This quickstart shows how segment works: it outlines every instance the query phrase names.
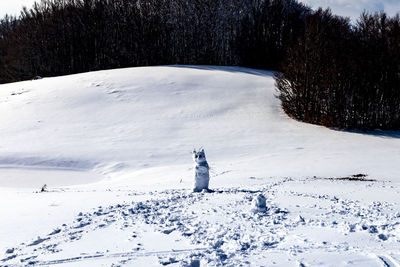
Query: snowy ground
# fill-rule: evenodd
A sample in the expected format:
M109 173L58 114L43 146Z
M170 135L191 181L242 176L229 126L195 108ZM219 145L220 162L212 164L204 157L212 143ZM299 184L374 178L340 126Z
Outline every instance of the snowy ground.
M0 266L38 265L105 266L156 266L160 265L183 266L200 261L201 266L229 265L278 266L400 266L400 132L353 133L337 131L293 121L283 114L277 100L271 73L243 68L173 66L112 70L10 84L0 86ZM213 193L191 193L193 166L190 151L204 146L211 169L211 186ZM261 193L266 196L268 209L264 212L251 212L251 200ZM367 174L366 181L333 178L351 177L356 174ZM49 192L37 193L45 182Z

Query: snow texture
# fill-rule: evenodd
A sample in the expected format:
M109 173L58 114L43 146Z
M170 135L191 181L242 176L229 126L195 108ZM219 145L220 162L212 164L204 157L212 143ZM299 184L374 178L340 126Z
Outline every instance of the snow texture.
M0 85L0 266L219 266L400 266L400 152L399 132L347 132L301 123L288 118L280 109L271 72L244 68L201 66L164 66L103 71ZM212 190L193 193L194 168L188 152L202 145L206 146ZM48 188L40 193L44 183Z

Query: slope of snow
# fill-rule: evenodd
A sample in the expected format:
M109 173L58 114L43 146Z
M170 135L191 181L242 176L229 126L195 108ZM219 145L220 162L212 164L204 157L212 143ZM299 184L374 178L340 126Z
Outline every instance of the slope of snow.
M384 264L395 267L400 261L400 167L400 132L356 133L337 131L293 121L282 112L276 94L272 73L244 68L193 66L169 66L110 70L10 84L0 86L0 212L0 264L42 264L100 265L123 264L138 266L168 264L179 266L198 260L204 265L236 264L293 266L322 265L380 266ZM204 146L211 169L210 187L216 192L194 194L190 193L193 181L192 149ZM261 193L267 198L267 211L259 213L251 212L251 200ZM373 181L356 181L324 179L346 177L362 173ZM48 192L36 193L45 182L49 188Z

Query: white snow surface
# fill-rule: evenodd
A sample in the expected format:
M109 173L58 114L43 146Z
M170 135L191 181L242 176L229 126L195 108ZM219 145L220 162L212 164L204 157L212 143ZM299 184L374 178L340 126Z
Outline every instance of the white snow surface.
M191 66L163 66L109 70L0 85L0 266L42 265L81 266L190 266L199 261L201 266L241 265L262 266L400 266L400 132L351 132L334 130L295 121L285 115L276 96L272 72L234 67ZM193 175L192 149L205 147L210 168L210 192L192 193ZM267 210L252 212L252 200L261 194L265 195ZM367 174L363 181L336 178L350 177L356 174ZM42 184L48 184L47 192L39 193Z

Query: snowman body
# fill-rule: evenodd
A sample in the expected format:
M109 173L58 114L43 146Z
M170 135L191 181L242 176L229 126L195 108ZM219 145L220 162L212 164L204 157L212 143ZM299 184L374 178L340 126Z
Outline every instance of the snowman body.
M200 150L202 151L196 152L196 150L193 151L193 159L195 163L195 174L194 172L195 178L194 183L194 187L193 191L196 192L200 192L204 190L208 190L210 177L209 176L209 167L205 157L204 149Z

